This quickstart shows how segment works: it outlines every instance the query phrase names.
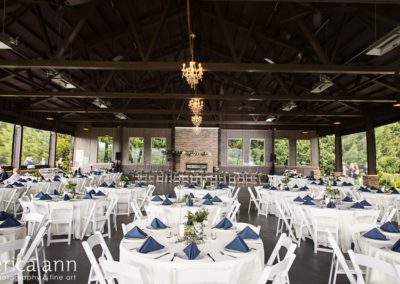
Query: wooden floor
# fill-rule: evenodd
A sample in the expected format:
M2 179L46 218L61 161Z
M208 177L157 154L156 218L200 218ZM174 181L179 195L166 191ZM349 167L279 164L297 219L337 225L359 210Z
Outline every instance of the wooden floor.
M324 252L313 253L313 243L309 240L302 243L301 247L296 250L297 257L290 272L290 282L293 284L327 284L328 280L331 261L331 254ZM49 275L49 280L47 283L81 283L87 283L90 266L87 258L79 240L74 240L69 247L66 243L52 244L47 250L47 256L49 260L75 260L77 263L77 270L68 272L53 271ZM246 222L256 225L261 225L261 236L264 242L265 252L265 259L267 260L274 247L277 240L276 233L276 226L277 218L269 215L267 220L264 216L257 216L253 209L250 214L247 213L249 196L247 190L242 189L239 195L239 199L242 205L240 212L239 221ZM118 219L118 232L113 231L112 238L106 240L113 256L117 261L119 258L119 244L122 238L122 232L120 224L131 222L132 217L120 216ZM163 186L157 186L156 194L162 194L173 191L171 185ZM339 276L337 283L349 283L345 277ZM38 283L35 281L29 281L29 283Z

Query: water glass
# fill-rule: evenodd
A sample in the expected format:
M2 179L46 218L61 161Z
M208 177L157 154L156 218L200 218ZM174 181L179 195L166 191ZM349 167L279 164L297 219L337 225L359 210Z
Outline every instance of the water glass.
M215 231L211 231L211 239L214 240L215 240L217 236L216 237L216 232Z
M172 233L170 229L167 233L167 236L165 237L170 238L172 237Z

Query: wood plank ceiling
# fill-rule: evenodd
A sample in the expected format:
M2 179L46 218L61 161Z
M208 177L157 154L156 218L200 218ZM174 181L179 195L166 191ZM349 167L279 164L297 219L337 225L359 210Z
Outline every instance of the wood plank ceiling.
M376 125L400 120L399 108L391 106L400 99L399 48L378 57L365 55L367 47L399 25L400 6L397 1L382 1L377 4L372 1L321 1L317 3L306 1L191 1L196 60L202 62L206 70L204 77L198 88L198 96L205 98L204 125L237 128L315 129L323 134L339 131L345 132L362 130L368 125ZM191 124L187 101L194 93L180 76L181 63L189 61L189 53L185 1L177 0L132 1L128 0L80 0L58 1L19 0L6 2L5 10L1 8L1 16L5 11L4 30L7 35L18 38L18 45L9 50L0 50L0 118L12 122L72 132L76 124L81 122L97 126L166 127ZM335 85L320 94L309 93L313 84L319 81L321 74L329 75ZM52 82L49 74L56 72L69 79L78 87L72 90L66 90ZM101 98L110 104L109 109L101 109L92 104L94 98ZM289 112L282 111L282 105L293 100L298 107ZM125 113L129 120L122 121L115 118L117 112ZM271 125L265 122L267 115L275 115L277 119ZM341 121L340 125L332 125L336 121ZM49 116L56 120L46 121Z

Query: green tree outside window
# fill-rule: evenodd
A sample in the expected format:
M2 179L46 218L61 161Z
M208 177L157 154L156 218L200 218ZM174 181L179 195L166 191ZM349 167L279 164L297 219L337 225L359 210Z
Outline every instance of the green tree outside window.
M97 159L97 163L108 163L112 162L113 158L112 156L113 152L113 138L110 136L102 136L98 137L98 144Z
M167 141L166 138L162 137L152 137L151 140L151 164L158 165L162 165L166 163L166 158L165 153L167 145Z
M296 160L298 165L311 165L311 142L310 140L306 140L300 139L302 140L296 140Z
M288 165L289 149L288 139L277 139L274 141L275 145L276 165L279 165L284 166Z
M73 144L72 146L73 141L73 137L70 135L57 133L56 154L56 166L58 161L60 160L58 159L62 159L62 165L63 163L62 169L66 171L70 169L72 157L73 149Z
M265 143L264 139L250 139L250 154L249 161L250 165L256 165L254 166L264 165L265 163Z
M142 137L130 137L129 140L129 162L133 164L143 164L144 162L144 138Z
M233 139L228 139L227 157L227 161L228 165L242 165L243 163L243 140L240 138L235 138Z
M329 175L333 172L335 171L336 167L335 144L335 136L333 135L329 135L328 136L320 137L319 139L319 143L320 159L319 161L320 169L323 175Z
M23 166L34 165L48 165L49 155L50 136L50 132L48 131L27 127L23 127L22 152L21 159L21 163Z
M13 143L14 125L9 123L4 122L0 122L0 165L2 165L11 166L12 162L12 151Z

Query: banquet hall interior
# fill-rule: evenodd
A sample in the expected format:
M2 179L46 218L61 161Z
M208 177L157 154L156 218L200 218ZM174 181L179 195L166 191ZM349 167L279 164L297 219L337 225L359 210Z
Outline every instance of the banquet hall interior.
M242 0L0 0L0 235L0 283L196 284L289 284L400 283L400 1L396 0Z

